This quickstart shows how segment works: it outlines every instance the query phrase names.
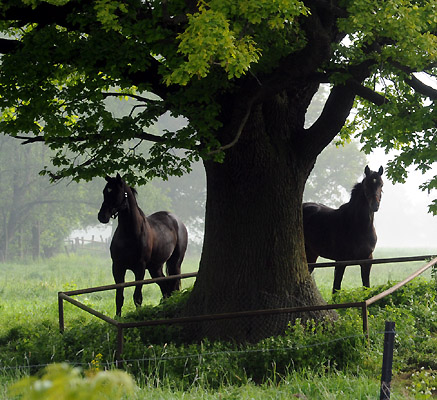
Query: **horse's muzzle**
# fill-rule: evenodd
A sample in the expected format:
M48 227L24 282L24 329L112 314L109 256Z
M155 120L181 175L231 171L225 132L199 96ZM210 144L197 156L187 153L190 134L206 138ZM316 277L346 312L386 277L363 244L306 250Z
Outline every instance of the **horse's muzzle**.
M380 204L380 198L377 198L372 201L371 206L373 212L377 212L379 210Z
M106 212L105 211L101 209L98 214L98 218L99 222L104 223L108 223L110 219L110 213Z

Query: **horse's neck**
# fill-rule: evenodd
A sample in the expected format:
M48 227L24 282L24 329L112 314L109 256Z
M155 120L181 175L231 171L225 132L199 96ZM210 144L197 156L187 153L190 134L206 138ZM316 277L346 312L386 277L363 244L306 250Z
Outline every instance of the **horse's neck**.
M369 206L361 186L359 183L353 190L350 201L344 205L345 213L350 221L363 227L367 227L369 228L373 227L374 213Z
M135 195L127 185L125 188L125 192L127 195L127 200L128 206L123 210L119 212L118 221L119 227L125 231L136 233L140 231L142 227L144 220L143 216L138 206Z

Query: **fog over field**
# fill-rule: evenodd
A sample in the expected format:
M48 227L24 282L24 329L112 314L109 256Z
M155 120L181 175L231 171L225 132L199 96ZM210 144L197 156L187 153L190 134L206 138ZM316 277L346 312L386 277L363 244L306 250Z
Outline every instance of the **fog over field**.
M428 205L437 194L424 192L419 189L419 185L436 172L437 167L434 167L426 177L419 172L412 169L405 184L392 184L384 174L384 182L383 195L380 209L375 215L375 225L378 237L377 247L417 248L424 247L437 251L437 217L428 212ZM367 156L369 168L376 171L381 164L384 168L392 157L380 149ZM89 229L85 232L73 232L72 237L79 236L90 237L94 234L97 238L101 235L105 238L111 236L111 227L101 225ZM363 177L363 173L355 178L358 183ZM342 201L346 202L349 198L349 192ZM342 151L341 147L337 150Z

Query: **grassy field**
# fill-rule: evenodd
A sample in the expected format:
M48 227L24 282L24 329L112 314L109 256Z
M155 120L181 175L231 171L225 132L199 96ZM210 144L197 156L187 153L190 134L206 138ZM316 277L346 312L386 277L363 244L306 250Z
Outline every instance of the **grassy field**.
M110 259L96 256L74 256L60 255L55 258L34 263L22 263L0 264L0 399L7 399L6 385L33 370L32 365L41 365L41 360L58 361L63 360L63 354L59 354L61 348L65 349L67 340L71 340L69 351L75 354L88 354L84 359L95 360L96 352L86 346L107 346L107 353L111 353L114 343L109 333L104 339L94 338L94 343L87 337L104 329L92 316L68 304L65 305L66 334L63 338L57 331L57 292L109 284L113 283ZM270 364L265 367L269 370L267 382L256 384L249 378L241 376L241 384L227 384L225 379L219 387L211 387L195 377L189 387L181 387L165 379L138 378L139 388L128 399L171 399L175 398L194 399L283 399L292 397L314 399L368 399L377 397L379 385L378 365L353 371L341 371L334 369L289 371L285 374L275 372L275 365ZM373 267L371 275L371 286L403 279L425 263L420 261L414 263L379 265ZM114 292L110 291L80 296L80 300L110 316L115 315ZM333 268L317 269L314 274L317 285L325 298L330 301L333 276ZM375 258L394 257L437 253L436 249L383 249L376 252ZM411 385L411 377L401 370L395 378L393 398L413 398L406 391L405 386ZM342 287L348 290L361 286L359 267L347 267ZM156 284L142 288L146 306L157 305L162 297ZM133 288L126 288L125 293L125 304L122 313L135 312L132 300ZM183 272L192 272L198 269L198 258L191 257L184 261ZM376 347L370 353L377 358L382 349ZM193 279L183 280L183 288L192 285ZM126 280L134 280L133 275L129 272ZM429 270L426 275L429 280L431 276ZM408 383L403 382L406 375ZM437 345L436 339L431 346Z

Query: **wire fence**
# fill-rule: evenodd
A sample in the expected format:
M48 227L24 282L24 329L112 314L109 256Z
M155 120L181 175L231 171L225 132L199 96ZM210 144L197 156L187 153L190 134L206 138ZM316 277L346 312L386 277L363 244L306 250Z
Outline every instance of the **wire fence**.
M97 317L114 326L117 330L116 361L122 365L123 361L124 333L125 329L149 326L182 324L231 319L254 317L279 314L287 314L346 308L361 308L363 333L369 337L368 307L377 301L391 294L430 268L437 264L437 256L430 261L399 283L379 294L371 298L361 302L354 302L313 306L290 307L284 308L256 310L216 314L201 315L189 317L183 317L135 322L121 322L113 319L72 298L71 296L89 293L111 290L122 287L135 286L139 284L147 284L158 283L175 279L184 279L197 276L196 272L188 274L184 274L161 278L130 282L58 293L59 317L59 328L62 333L64 330L64 311L63 302L66 301ZM435 256L425 255L421 256L392 258L368 260L356 260L315 264L311 264L311 266L318 267L324 267L340 265L359 265L365 262L380 263L407 262L428 259Z
M165 353L158 356L154 356L126 359L122 360L127 363L136 363L149 362L168 361L184 359L187 360L202 357L212 357L225 355L238 354L265 353L269 353L300 350L329 345L335 343L352 339L361 339L365 340L368 337L364 334L356 334L354 335L349 335L306 345L296 345L273 348L249 349L251 348L232 349L220 351L203 351L179 355L169 355ZM11 366L0 366L0 371L17 370L27 371L33 369L39 369L50 365L48 362L41 364L31 364ZM67 364L76 367L91 367L92 362L85 362L63 361ZM101 364L109 368L116 367L120 364L116 360L112 361L107 360ZM374 338L385 335L386 331L375 331L370 333L370 337ZM411 339L415 338L419 339L428 338L418 335L412 335L408 334L407 338ZM402 336L402 333L396 332L398 336Z
M135 285L139 282L128 282L121 284L117 284L71 291L67 292L59 292L59 307L60 327L63 332L63 311L62 302L65 300L119 328L117 341L123 340L120 336L125 328L129 328L147 326L166 325L193 322L210 319L240 318L242 316L261 315L275 313L287 313L304 309L313 309L314 307L298 307L282 309L264 310L256 310L248 312L243 312L211 315L186 318L178 318L130 323L122 323L104 315L93 309L71 298L70 296L95 292L111 290L119 287L126 287ZM122 359L122 348L118 347L115 353L114 361L105 363L109 367L113 365L119 366L121 361L126 362L137 362L166 361L183 358L188 359L201 356L212 356L222 354L257 352L269 352L279 351L296 350L318 346L327 345L331 343L354 338L369 338L371 334L367 325L363 333L329 340L304 346L300 345L271 349L256 349L228 350L221 352L198 353L185 355L150 357L134 359ZM315 307L321 309L336 308L365 307L366 316L367 318L367 306L372 304L395 291L425 271L432 266L437 264L437 258L435 258L402 281L385 291L363 302L326 305ZM11 367L0 366L0 370L13 369L21 369L42 368L47 364L29 364ZM417 257L395 258L396 262L415 261L431 257L429 256L415 256ZM141 281L146 284L151 283L161 280L167 280L172 278L159 278ZM196 273L182 274L180 278L188 278L196 276ZM89 365L89 363L74 363L72 365L78 366ZM337 263L323 263L321 267L331 266ZM393 259L385 259L385 262L393 262ZM385 332L373 332L374 336ZM384 259L376 260L379 263L383 263ZM415 336L418 338L427 338L425 337ZM348 265L351 265L352 261L350 261ZM362 262L358 259L357 263Z
M355 334L322 341L305 345L299 345L285 346L277 348L256 348L230 349L219 351L203 351L201 346L198 347L200 351L186 354L174 355L170 355L164 351L159 355L137 358L124 359L124 362L130 365L137 365L141 368L145 365L159 365L161 371L166 369L161 366L167 362L179 360L185 360L183 365L187 365L189 360L198 360L199 369L207 357L209 362L211 358L225 356L228 358L232 355L236 356L259 353L279 353L289 352L290 366L293 367L293 352L297 350L302 350L309 349L321 346L331 346L336 343L353 339L364 339L368 336L364 334ZM5 374L13 372L17 373L21 376L31 374L32 370L44 368L52 364L29 364L18 366L0 366L0 373ZM370 335L373 339L391 334L396 334L396 338L421 339L429 339L429 336L413 335L404 335L400 332L391 330L387 332L387 322L386 329L381 331L377 330L370 333ZM382 365L381 386L381 399L404 399L405 393L397 394L392 392L389 381L388 389L383 381L384 371L384 361ZM94 368L93 361L85 363L66 361L62 362L73 367L87 368L92 370ZM100 362L100 367L106 370L110 370L119 367L119 363L116 360ZM152 368L153 369L144 375L151 377L146 379L156 380L162 382L156 369ZM272 366L275 361L274 355L272 355ZM384 354L386 349L386 344L384 339ZM391 364L390 366L390 381L391 379ZM198 369L196 367L196 378L198 373ZM393 351L390 356L393 357Z

